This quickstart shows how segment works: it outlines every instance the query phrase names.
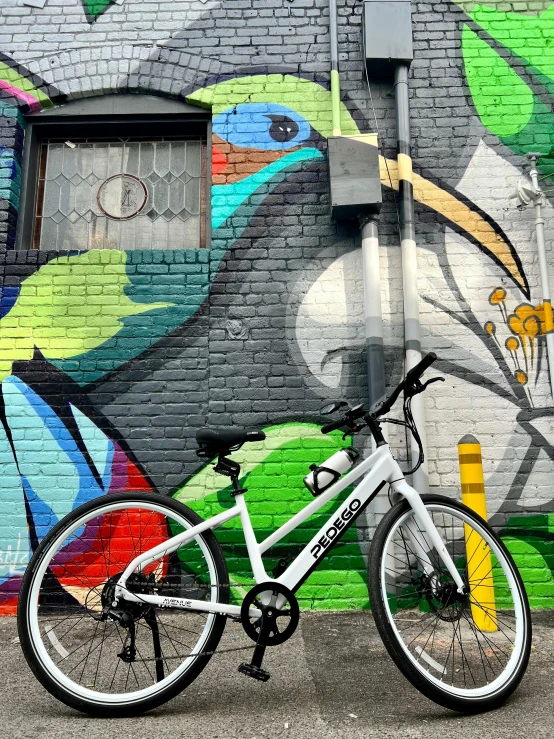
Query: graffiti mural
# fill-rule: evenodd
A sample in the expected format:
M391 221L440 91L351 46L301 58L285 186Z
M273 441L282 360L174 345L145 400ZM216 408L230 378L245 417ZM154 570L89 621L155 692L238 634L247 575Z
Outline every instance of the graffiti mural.
M0 452L3 468L2 504L6 513L0 533L0 613L11 613L15 607L21 577L32 552L51 528L74 508L103 494L128 490L151 491L151 486L113 438L103 419L91 420L96 415L79 387L49 363L37 351L33 360L16 362L13 374L6 376L1 383Z
M154 490L177 497L205 517L233 504L224 480L195 457L194 432L201 425L235 424L263 427L268 438L237 453L258 537L266 537L312 498L301 482L310 464L321 462L350 440L319 434L319 408L330 400L363 401L366 396L361 255L357 227L331 224L328 213L327 139L332 133L331 97L327 81L300 63L228 62L216 24L209 27L213 44L191 57L194 38L206 39L207 13L197 27L176 28L164 52L147 50L130 73L95 88L80 88L81 78L43 70L43 79L6 55L0 58L1 115L12 123L13 140L0 148L0 195L11 207L8 246L12 248L20 185L24 115L79 96L115 92L165 94L211 111L211 246L205 249L95 250L80 253L2 252L0 258L4 275L0 300L1 460L4 482L0 498L0 610L13 612L22 571L37 543L63 515L98 495L124 490ZM507 12L503 3L449 3L453 48L447 73L428 70L429 88L414 85L412 114L419 151L414 156L423 348L436 351L448 383L435 389L427 407L431 486L436 490L459 497L456 443L468 430L478 436L483 448L489 514L521 567L534 607L554 607L553 531L554 432L532 214L517 211L509 199L529 151L540 151L543 183L552 175L552 68L549 42L554 5L536 2L531 12ZM401 273L393 207L400 177L386 130L379 163L384 192L382 273L386 364L392 386L402 371ZM368 607L365 567L368 519L363 520L301 588L298 595L304 608ZM366 86L347 81L341 107L342 133L353 136L374 127ZM244 546L231 522L220 531L237 600L250 580ZM281 557L292 557L319 524L318 515L268 554L268 570ZM92 29L108 22L116 3L83 2ZM377 112L389 122L390 91L376 83ZM458 105L442 114L449 85ZM423 80L423 58L414 61L414 79ZM553 229L554 214L550 201L546 209L547 228ZM404 440L392 431L391 440L403 454ZM75 595L76 583L70 578L59 585ZM440 143L439 124L453 133ZM426 118L433 119L433 133L425 133Z

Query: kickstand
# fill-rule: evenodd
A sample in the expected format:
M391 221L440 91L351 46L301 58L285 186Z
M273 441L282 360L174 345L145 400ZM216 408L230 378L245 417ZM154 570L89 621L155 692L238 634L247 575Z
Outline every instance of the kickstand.
M152 608L145 613L144 618L146 623L152 631L156 673L156 678L157 682L161 682L165 677L159 632L159 629L154 609Z
M270 679L270 673L261 667L267 646L260 642L265 642L267 636L270 628L269 622L265 617L265 608L263 608L261 622L260 630L254 651L251 663L241 663L238 669L240 673L258 680L265 682Z

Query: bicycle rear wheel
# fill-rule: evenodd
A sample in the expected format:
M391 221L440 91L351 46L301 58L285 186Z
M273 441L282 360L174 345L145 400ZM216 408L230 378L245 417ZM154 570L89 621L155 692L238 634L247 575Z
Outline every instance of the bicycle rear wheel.
M499 706L516 689L527 667L531 646L531 622L527 596L519 573L505 546L485 521L464 505L441 496L426 495L422 499L466 586L464 594L459 594L452 578L406 501L399 503L384 516L372 542L369 560L369 581L370 599L375 622L385 645L394 662L415 687L432 700L450 709L467 713L487 711Z
M45 537L31 560L23 580L18 611L19 636L26 659L37 678L50 693L71 707L94 715L113 716L133 715L153 708L169 700L190 684L207 664L220 639L227 618L222 615L187 611L122 600L113 608L115 584L133 557L202 522L197 514L175 500L152 494L124 493L105 496L80 507L66 517ZM173 553L164 556L129 577L127 587L134 593L198 599L216 603L227 603L229 595L228 573L220 547L212 532L206 531ZM117 616L107 615L110 608Z

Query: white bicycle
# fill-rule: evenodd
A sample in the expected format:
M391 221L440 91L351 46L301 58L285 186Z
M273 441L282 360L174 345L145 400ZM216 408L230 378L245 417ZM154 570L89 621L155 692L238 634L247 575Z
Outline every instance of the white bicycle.
M378 525L369 554L369 596L375 622L391 658L417 689L437 703L460 712L480 712L499 706L516 688L526 670L531 646L530 612L522 580L507 549L486 522L461 503L436 495L421 496L408 484L383 437L379 421L404 391L405 423L419 440L410 407L412 397L425 389L419 378L437 357L431 353L412 369L386 402L371 412L339 402L325 412L341 412L340 419L321 428L324 434L339 428L351 435L367 426L376 441L376 451L344 475L324 465L311 473L315 499L261 543L257 542L239 480L241 467L228 456L246 442L265 439L263 432L232 428L198 431L199 455L216 460L215 470L230 477L236 505L206 521L174 499L143 493L110 494L83 505L58 523L39 545L27 569L21 589L18 618L20 640L29 665L46 690L68 705L97 716L126 716L152 709L177 695L197 677L217 649L228 616L240 622L255 644L251 662L241 664L238 671L264 682L270 675L261 665L266 647L282 644L294 633L300 617L295 593L383 486L388 486L394 504ZM255 583L240 603L230 603L230 584L224 556L212 530L236 517L240 518ZM270 576L261 555L358 479L359 483L291 564L281 560ZM317 486L326 475L331 484Z

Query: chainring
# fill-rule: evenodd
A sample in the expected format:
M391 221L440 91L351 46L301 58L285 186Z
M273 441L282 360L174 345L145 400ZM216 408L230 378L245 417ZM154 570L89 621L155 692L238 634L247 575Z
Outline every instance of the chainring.
M284 643L293 635L299 623L300 611L296 597L289 589L279 582L259 583L246 594L241 607L241 623L246 634L255 642L267 646L274 646ZM264 613L263 617L269 621L269 630L262 642L260 638L262 617L250 617L249 613L250 607L256 607ZM272 598L270 604L264 605L259 597L264 593L270 593L274 596L283 596L286 600L286 607L277 609L275 605L276 598ZM289 619L284 628L280 628L279 619Z

